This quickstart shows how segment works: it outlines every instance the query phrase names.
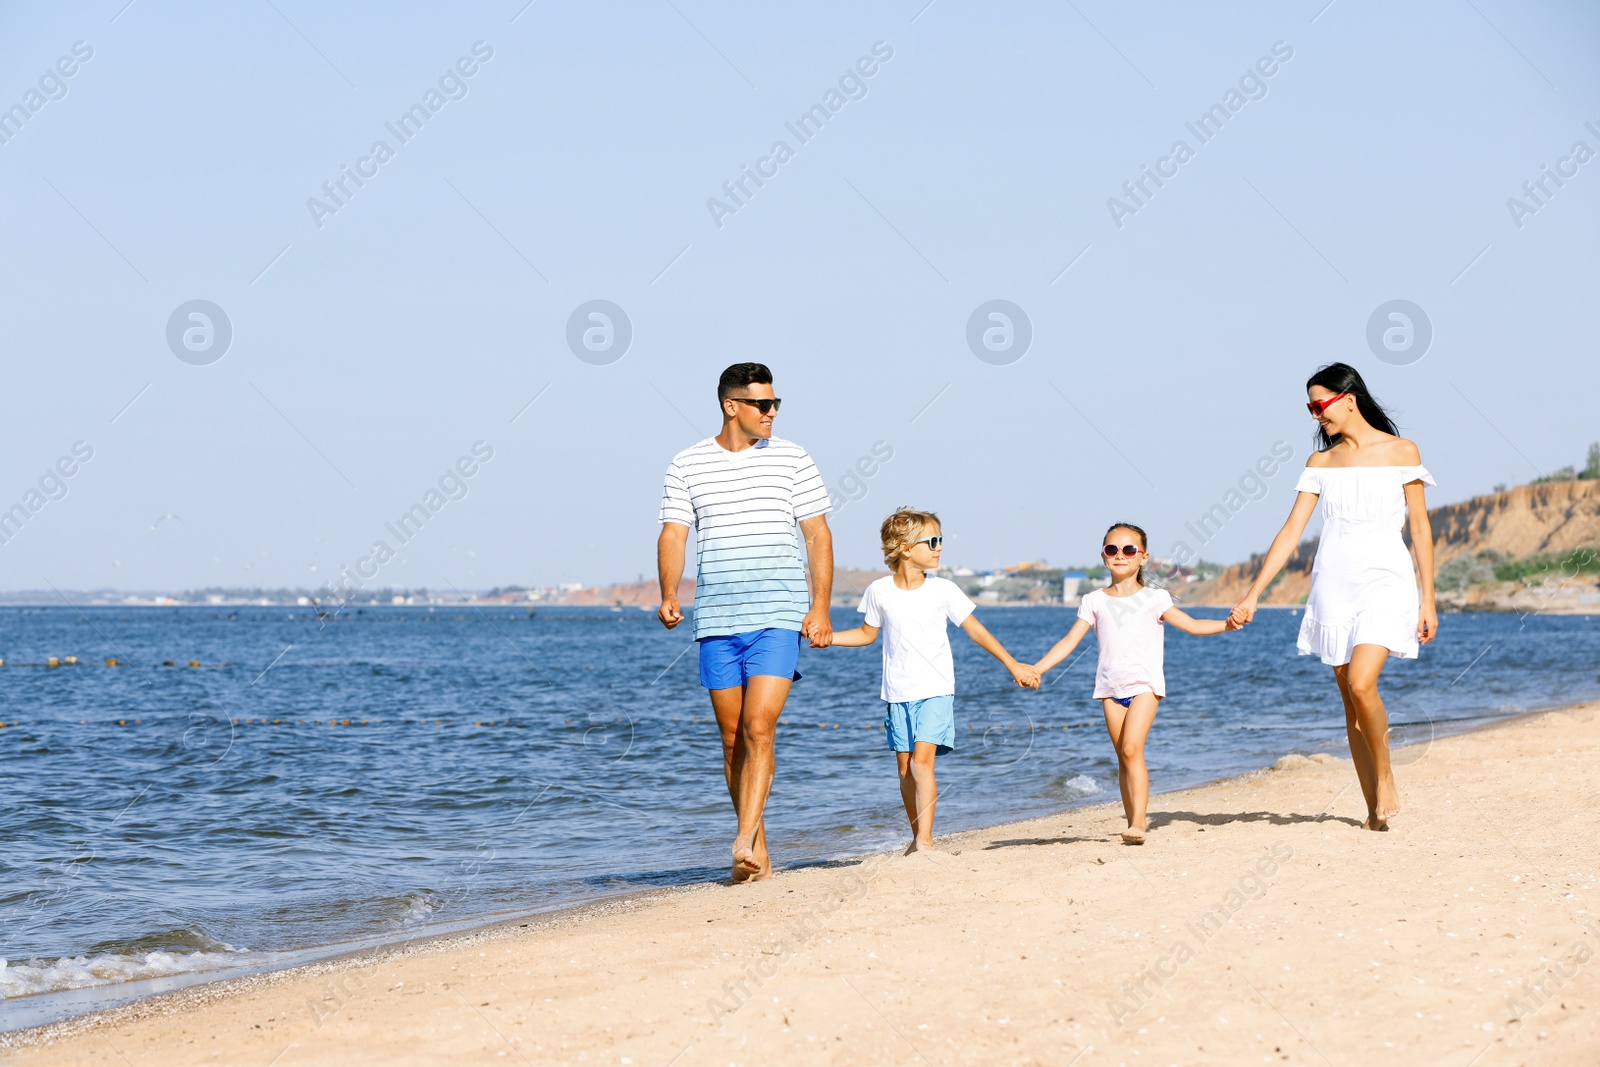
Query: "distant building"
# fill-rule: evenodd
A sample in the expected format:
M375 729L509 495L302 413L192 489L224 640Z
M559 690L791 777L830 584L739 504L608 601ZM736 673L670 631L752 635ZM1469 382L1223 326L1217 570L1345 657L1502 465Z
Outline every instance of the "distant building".
M1083 583L1088 581L1087 573L1081 571L1068 571L1062 575L1062 597L1063 603L1069 606L1077 604L1081 595Z

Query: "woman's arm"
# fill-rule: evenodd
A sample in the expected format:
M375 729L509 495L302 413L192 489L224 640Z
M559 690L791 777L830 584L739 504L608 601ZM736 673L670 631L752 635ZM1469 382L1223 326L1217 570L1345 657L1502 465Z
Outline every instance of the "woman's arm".
M1034 688L1039 687L1039 674L1031 667L1019 663L983 625L976 617L974 613L969 613L966 618L960 625L972 640L1004 664L1020 686Z
M1066 659L1091 629L1089 622L1079 619L1064 637L1053 646L1033 667L1041 676Z
M856 628L843 631L836 631L832 632L831 646L856 647L864 647L874 643L879 633L880 628L863 624Z
M1176 607L1171 607L1160 616L1162 621L1169 624L1186 633L1193 635L1211 635L1240 628L1240 624L1235 621L1232 616L1222 619L1196 619Z
M1285 523L1273 540L1259 573L1246 594L1233 608L1229 616L1241 625L1252 622L1259 597L1281 570L1295 550L1317 504L1318 494L1300 491Z
M1412 481L1403 486L1409 514L1409 528L1421 584L1421 598L1417 632L1419 642L1426 644L1437 634L1438 616L1435 602L1433 540L1425 499L1425 487L1421 481Z

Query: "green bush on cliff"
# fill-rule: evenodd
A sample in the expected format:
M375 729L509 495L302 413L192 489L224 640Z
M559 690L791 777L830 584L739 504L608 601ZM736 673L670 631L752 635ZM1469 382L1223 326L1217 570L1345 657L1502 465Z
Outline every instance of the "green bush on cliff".
M1558 579L1583 574L1600 573L1600 552L1593 547L1583 547L1562 556L1541 554L1518 559L1501 561L1493 567L1493 577L1500 581L1520 581Z

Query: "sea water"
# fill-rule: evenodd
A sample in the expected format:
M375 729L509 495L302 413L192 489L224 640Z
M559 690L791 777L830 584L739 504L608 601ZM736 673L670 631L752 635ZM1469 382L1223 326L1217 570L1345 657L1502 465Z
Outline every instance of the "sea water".
M733 825L718 745L687 624L670 633L640 609L431 607L349 609L327 619L304 607L0 609L0 795L4 795L0 888L0 1028L18 1027L203 977L306 960L342 947L388 942L642 889L726 878ZM1272 609L1245 631L1198 639L1172 630L1166 637L1167 694L1147 748L1154 790L1173 790L1261 767L1290 752L1346 754L1341 707L1329 668L1294 652L1299 613ZM1037 693L1020 691L999 664L952 628L958 679L956 751L939 759L941 833L1117 799L1115 760L1093 692L1094 638ZM767 811L768 838L779 870L897 846L908 837L879 699L879 649L806 650L778 735L777 779ZM1403 765L1425 757L1430 739L1509 715L1600 697L1600 623L1593 616L1448 615L1419 661L1390 661L1382 683ZM1020 659L1037 660L1073 623L1072 608L983 608L980 618ZM855 626L859 616L840 608L834 625Z

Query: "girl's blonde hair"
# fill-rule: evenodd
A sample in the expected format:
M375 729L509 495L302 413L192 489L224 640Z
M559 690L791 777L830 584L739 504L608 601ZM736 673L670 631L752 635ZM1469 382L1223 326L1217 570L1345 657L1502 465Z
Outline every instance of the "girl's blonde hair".
M929 527L943 528L935 513L901 507L883 521L880 531L883 556L888 567L894 569L909 551L912 545L926 536Z

